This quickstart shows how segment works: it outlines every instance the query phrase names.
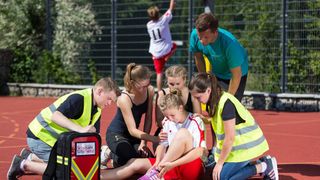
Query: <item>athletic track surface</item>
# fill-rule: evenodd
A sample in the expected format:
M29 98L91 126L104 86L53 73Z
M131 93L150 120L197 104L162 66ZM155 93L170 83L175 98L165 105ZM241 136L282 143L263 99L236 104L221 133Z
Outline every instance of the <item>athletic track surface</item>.
M320 179L320 113L316 112L310 113L277 112L273 111L264 111L250 110L262 129L268 141L270 148L267 154L277 157L278 167L280 175L280 180L292 180L296 179L303 180L316 180ZM26 147L26 129L29 122L39 113L41 109L51 104L55 98L10 97L0 97L0 180L6 179L6 175L12 158L14 154L18 154L23 147ZM103 144L105 144L105 132L116 110L115 105L113 105L108 108L103 110L102 116L101 135ZM41 179L41 176L24 176L20 179ZM153 124L152 134L155 130L154 123ZM211 141L209 136L209 146L211 146ZM261 178L255 177L251 179L259 179Z

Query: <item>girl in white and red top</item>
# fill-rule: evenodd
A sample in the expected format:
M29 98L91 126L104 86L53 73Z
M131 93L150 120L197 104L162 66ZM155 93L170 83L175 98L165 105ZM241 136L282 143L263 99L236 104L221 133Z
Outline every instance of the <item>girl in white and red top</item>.
M193 116L193 114L188 112L184 109L184 105L181 99L181 92L177 90L173 90L173 91L165 95L159 99L159 106L165 116L163 123L163 132L168 136L160 144L157 148L156 153L156 158L140 158L132 159L125 165L118 168L104 171L101 172L101 179L123 179L128 178L137 173L147 173L139 179L141 180L158 179L199 179L203 176L204 170L201 158L207 152L205 138L205 127L201 118Z
M160 16L159 8L156 6L149 7L147 11L149 18L151 19L147 24L147 28L150 39L149 53L151 53L154 64L157 77L157 86L158 90L162 88L162 77L164 66L168 60L174 53L176 49L176 44L172 42L172 38L171 36L169 24L172 18L172 11L174 8L175 4L174 0L171 0L169 8L164 15Z

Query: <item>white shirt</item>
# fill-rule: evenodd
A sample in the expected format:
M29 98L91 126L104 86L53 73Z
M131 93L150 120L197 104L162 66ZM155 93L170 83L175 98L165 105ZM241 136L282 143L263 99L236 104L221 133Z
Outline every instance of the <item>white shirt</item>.
M162 131L167 133L168 135L168 139L159 143L167 147L171 144L174 137L180 128L185 128L192 134L193 138L193 147L205 147L206 149L205 134L205 127L203 122L201 118L199 117L194 117L192 113L189 113L186 119L183 123L176 123L172 121L171 121L165 117L163 121L162 120L163 125L163 129Z
M172 47L172 41L171 34L169 26L169 24L172 18L172 14L170 9L165 14L160 17L158 21L154 21L152 20L147 23L147 28L150 38L150 42L149 51L155 58L159 58L169 53Z

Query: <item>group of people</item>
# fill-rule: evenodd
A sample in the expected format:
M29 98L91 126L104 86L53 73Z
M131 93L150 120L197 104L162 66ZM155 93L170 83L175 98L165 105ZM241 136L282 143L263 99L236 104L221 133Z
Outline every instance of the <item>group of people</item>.
M14 156L7 175L10 180L28 173L44 174L52 147L61 133L66 131L87 132L100 132L101 110L110 105L112 101L116 102L117 110L106 132L106 143L101 154L103 164L107 168L101 170L101 179L125 179L140 173L140 180L159 179L205 179L205 165L208 161L208 155L212 153L215 161L209 170L211 179L215 180L246 179L260 173L264 179L278 179L277 163L275 158L265 154L269 148L263 133L251 114L241 103L246 83L248 68L248 56L245 49L229 31L218 27L218 20L210 13L202 13L196 20L195 27L190 36L190 51L194 54L197 71L188 82L186 68L181 65L171 65L164 71L165 64L175 52L176 46L172 41L169 26L175 3L171 0L169 8L161 17L157 7L152 7L147 10L151 20L147 25L150 38L150 47L149 51L152 55L157 76L157 93L150 83L152 75L151 69L143 65L132 63L127 65L124 77L124 91L120 91L115 81L110 78L102 78L92 88L76 91L61 97L48 107L42 110L28 126L27 135L27 143L29 148L24 148L19 155ZM206 122L210 122L214 141L212 150L207 146L206 137ZM205 59L209 60L212 68L211 72L206 72ZM151 128L154 120L158 128L155 133L151 133ZM167 88L162 87L162 77L165 74ZM154 144L152 151L148 142ZM155 120L151 118L155 109ZM144 126L140 128L142 120ZM200 105L205 104L205 109Z

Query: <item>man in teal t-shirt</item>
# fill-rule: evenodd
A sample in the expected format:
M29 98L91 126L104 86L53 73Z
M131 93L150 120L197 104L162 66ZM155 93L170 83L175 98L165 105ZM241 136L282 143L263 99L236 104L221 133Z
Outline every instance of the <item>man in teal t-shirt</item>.
M196 28L192 32L190 38L190 50L194 55L197 68L199 72L206 72L205 63L203 55L207 57L212 67L212 72L217 78L219 82L223 89L234 95L241 101L245 88L248 70L248 56L246 50L230 32L221 28L218 28L218 20L210 13L203 13L199 15L196 21Z

